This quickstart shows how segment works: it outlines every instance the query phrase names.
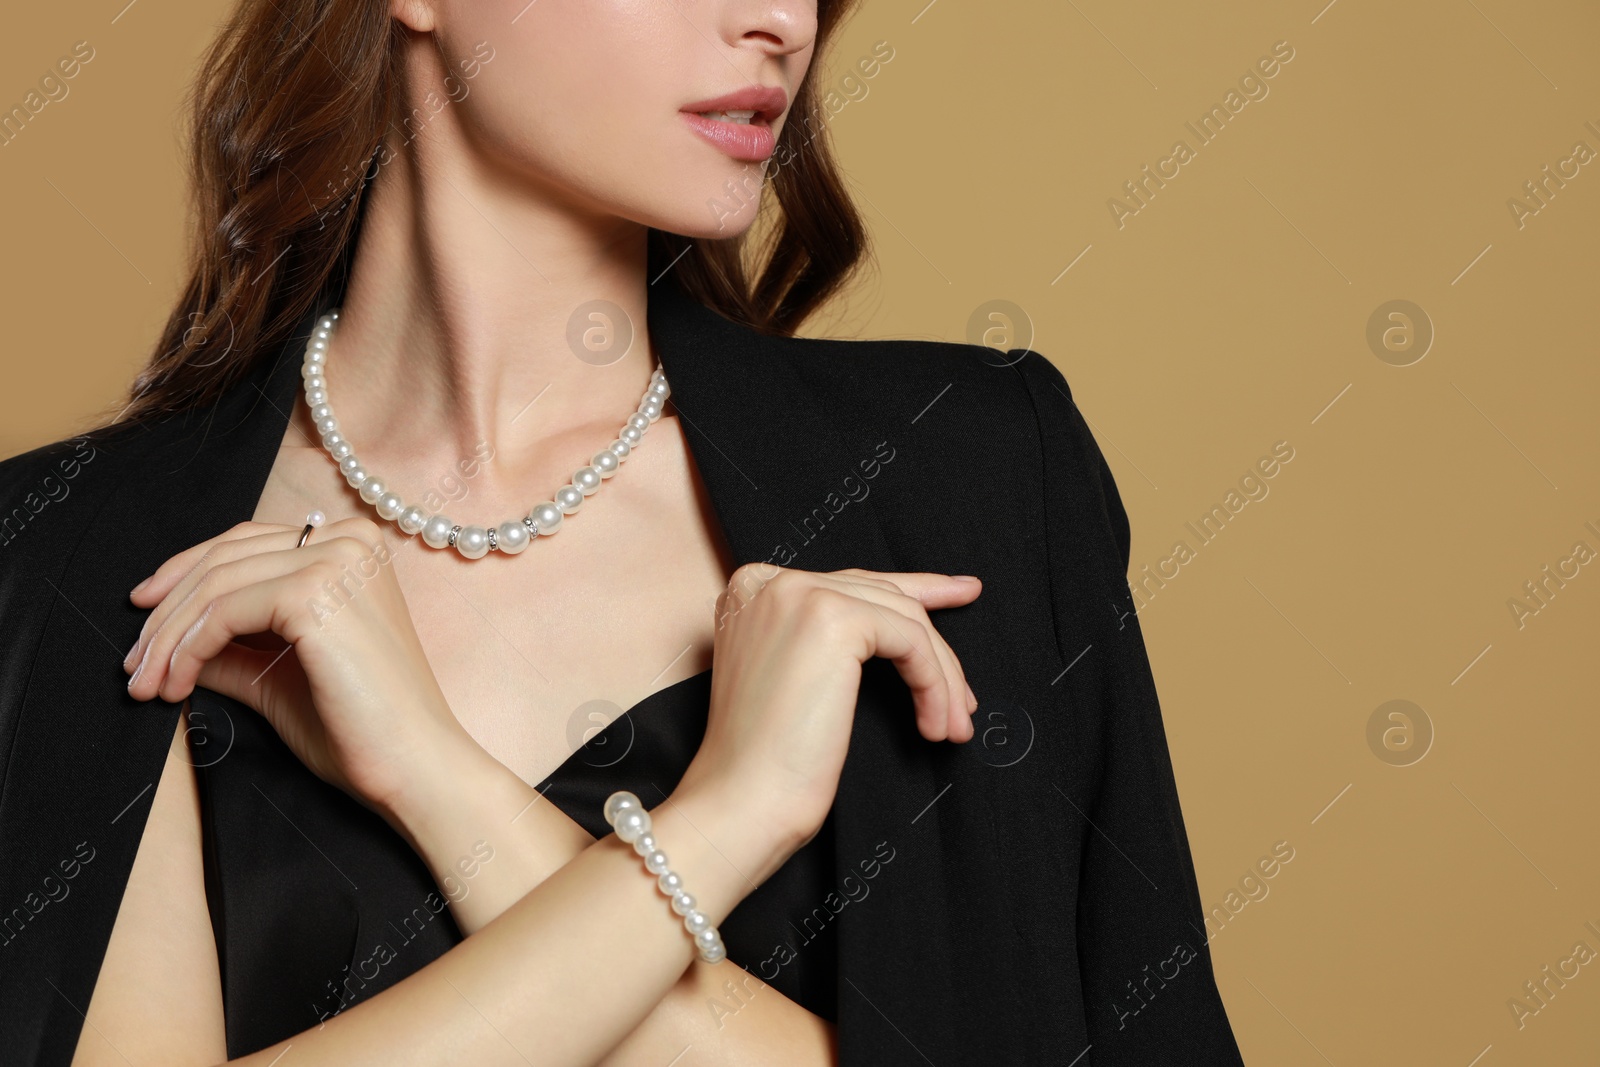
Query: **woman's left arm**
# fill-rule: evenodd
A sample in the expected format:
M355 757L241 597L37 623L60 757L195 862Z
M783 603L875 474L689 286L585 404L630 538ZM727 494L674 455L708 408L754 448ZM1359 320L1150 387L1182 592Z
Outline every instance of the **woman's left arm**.
M333 524L303 548L284 550L299 537L297 528L248 522L168 560L130 595L135 603L153 610L125 663L132 696L181 701L198 685L240 701L263 715L308 768L384 816L426 863L465 936L483 928L595 840L484 749L459 725L432 673L387 558L387 543L377 525L363 519ZM658 1067L692 1046L698 1063L757 1064L780 1062L820 1067L834 1063L832 1026L741 970L741 979L756 991L729 1026L715 1020L704 1005L723 996L729 969L696 960L653 1012L603 1061L612 1067L634 1064ZM332 617L314 612L293 594L306 584L305 571L376 560L379 574ZM333 751L315 708L336 707L374 719L365 736L384 739L356 757ZM293 648L247 647L229 620L243 616L263 620ZM384 798L407 795L409 819L401 820ZM494 862L482 862L487 847Z

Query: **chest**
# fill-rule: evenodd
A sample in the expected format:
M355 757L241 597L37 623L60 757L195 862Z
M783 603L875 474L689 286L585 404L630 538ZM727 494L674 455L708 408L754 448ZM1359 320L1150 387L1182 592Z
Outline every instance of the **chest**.
M735 567L675 420L664 418L652 427L650 443L552 536L542 538L518 556L493 555L472 562L427 546L384 523L396 575L431 667L457 718L483 747L530 784L541 782L597 731L650 694L712 666L715 603ZM291 523L318 506L333 520L372 513L318 450L283 448L254 516L260 521ZM475 522L516 512L517 504L496 507L486 492L451 507Z

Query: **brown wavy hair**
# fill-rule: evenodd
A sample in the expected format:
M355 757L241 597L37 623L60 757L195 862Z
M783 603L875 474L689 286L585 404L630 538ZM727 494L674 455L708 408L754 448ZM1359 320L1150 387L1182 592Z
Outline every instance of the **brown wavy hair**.
M378 154L389 129L400 133L401 47L406 31L377 0L241 0L205 54L187 100L194 210L190 277L114 425L157 419L209 404L247 373L260 354L275 348L350 270L369 180L378 171ZM734 239L690 238L651 228L648 241L651 278L670 265L691 296L720 313L765 333L789 335L850 276L866 253L866 232L832 158L815 78L808 75L794 99L767 173L781 211L756 247L753 228ZM819 0L815 62L857 0Z

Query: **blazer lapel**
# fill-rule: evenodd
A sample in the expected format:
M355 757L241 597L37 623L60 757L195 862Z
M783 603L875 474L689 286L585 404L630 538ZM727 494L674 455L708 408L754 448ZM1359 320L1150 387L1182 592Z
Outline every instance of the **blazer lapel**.
M672 403L680 417L694 459L737 563L765 561L818 572L853 567L894 571L895 563L871 509L864 506L842 506L841 479L859 474L857 464L873 455L866 433L854 435L837 426L801 374L794 350L805 341L766 335L729 320L692 299L669 277L651 288L649 322L653 343L672 388Z

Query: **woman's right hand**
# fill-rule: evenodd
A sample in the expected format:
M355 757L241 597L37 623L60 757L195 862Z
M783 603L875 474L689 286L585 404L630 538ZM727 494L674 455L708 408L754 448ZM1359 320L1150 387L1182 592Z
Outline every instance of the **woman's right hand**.
M848 746L864 661L877 655L892 661L911 690L919 732L929 740L966 742L975 734L970 717L977 705L957 657L931 623L928 610L969 604L982 590L981 582L927 572L877 572L854 568L830 572L811 572L758 563L741 565L718 601L710 709L705 737L678 789L709 793L765 826L760 836L771 849L760 875L768 875L816 834L831 807Z

